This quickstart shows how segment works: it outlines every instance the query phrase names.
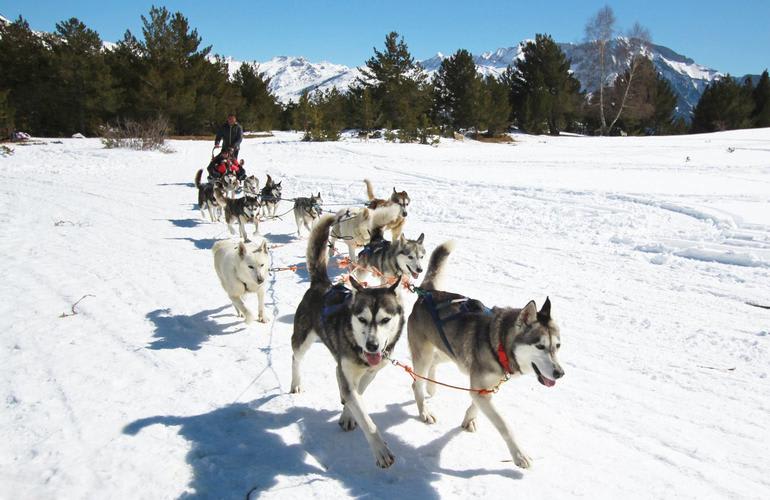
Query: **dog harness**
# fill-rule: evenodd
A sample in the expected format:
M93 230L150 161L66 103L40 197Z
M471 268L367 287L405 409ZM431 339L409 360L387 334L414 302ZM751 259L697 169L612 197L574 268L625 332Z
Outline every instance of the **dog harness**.
M336 314L345 308L349 306L353 295L351 290L346 287L343 283L338 283L330 288L324 295L323 300L324 305L321 314L321 322L325 325L327 318Z
M444 329L445 324L468 314L476 314L491 315L493 311L478 300L465 297L460 297L437 302L434 293L415 286L414 291L419 295L418 302L423 301L427 307L439 334L443 342L450 354L454 357L456 356L449 342ZM450 314L442 316L443 311L455 304L459 304L459 310ZM507 365L507 356L506 358L506 367Z
M375 254L386 251L390 247L391 243L383 238L375 241L371 241L367 243L358 255L358 259L365 258L371 258Z

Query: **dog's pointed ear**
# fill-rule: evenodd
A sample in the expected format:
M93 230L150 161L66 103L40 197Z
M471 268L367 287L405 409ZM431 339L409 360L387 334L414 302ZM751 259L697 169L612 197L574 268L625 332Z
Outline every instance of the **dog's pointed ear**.
M268 174L266 174L267 176L266 184L268 185L272 183L272 179L270 175Z
M321 198L321 194L320 191L319 191L316 197L316 198L320 199Z
M393 187L393 192L396 193L397 193L396 189L397 188Z
M522 326L527 326L532 324L537 321L537 313L538 313L535 302L532 300L521 310L516 320L517 325Z
M550 319L551 309L551 303L549 298L548 296L543 304L543 305L538 313L538 316L541 317L546 320Z
M266 253L268 252L267 241L268 240L263 240L262 243L257 250L259 252Z
M369 219L370 215L370 211L368 208L364 208L362 212L362 219L366 220Z
M356 291L361 292L365 290L365 287L363 286L351 275L349 278L349 281Z
M280 186L281 186L282 182L283 181L280 181L275 185Z
M424 233L421 233L417 240L416 240L418 244L422 244L424 240Z
M404 234L402 233L400 236L398 241L402 243L406 242L406 238Z
M401 283L402 279L402 275L398 274L397 276L396 274L396 280L393 284L388 287L388 291L393 292L394 292Z
M242 258L247 254L248 250L244 242L240 241L242 242L239 242L238 251L238 256Z

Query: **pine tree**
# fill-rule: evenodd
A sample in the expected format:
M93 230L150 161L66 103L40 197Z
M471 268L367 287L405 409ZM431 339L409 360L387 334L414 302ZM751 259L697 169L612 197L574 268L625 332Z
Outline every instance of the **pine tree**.
M549 35L537 34L534 42L527 42L523 49L523 58L516 61L506 72L504 79L510 90L510 99L513 106L513 115L519 127L527 132L538 134L547 132L555 136L567 126L579 107L580 95L580 84L570 73L570 62Z
M483 89L483 96L482 113L484 126L487 128L487 135L492 137L504 132L508 129L510 123L509 118L511 114L511 107L509 101L509 95L508 88L503 81L490 75L484 80Z
M361 87L369 89L376 107L381 112L378 125L387 124L403 130L406 135L416 134L419 116L427 112L429 104L429 95L423 70L413 59L404 40L395 31L386 35L384 52L374 48L375 55L366 62L366 68L362 70L362 76L357 82Z
M56 87L52 75L52 63L50 50L46 47L47 40L31 30L27 21L20 16L16 21L8 24L0 23L0 89L8 90L7 109L14 109L14 115L12 121L18 129L37 135L52 135L51 131L47 128L48 111L53 105L52 90Z
M483 97L483 79L477 72L475 63L471 54L466 49L460 49L452 56L443 60L433 80L434 92L434 115L439 123L455 130L465 129L478 126L483 117L482 101Z
M280 112L280 107L275 96L269 90L270 80L264 73L260 73L257 66L249 63L243 63L234 75L233 80L238 89L243 100L243 107L239 112L239 121L250 130L271 130L276 123Z
M749 88L740 85L732 76L728 75L709 85L705 90L694 111L692 125L692 132L710 132L746 128L751 125L751 115L754 105Z
M754 127L770 127L770 77L766 68L762 74L756 86L753 91L752 95L754 102L754 110L752 114L752 118L754 122Z
M68 135L79 132L94 136L99 129L100 125L110 118L117 108L117 96L103 52L101 39L96 32L88 28L75 17L56 25L55 35L52 39L52 51L54 74L58 84L54 92L56 109L51 111L49 119L51 126L57 128L57 133Z
M14 111L9 105L8 98L10 91L8 90L0 90L0 138L6 138L13 131L14 125L13 119Z
M659 74L650 60L643 56L638 56L640 60L633 64L637 67L634 87L628 91L625 83L630 77L630 69L617 77L616 84L608 90L609 103L606 109L615 115L617 111L616 107L626 94L626 105L622 117L617 123L620 128L631 134L648 133L659 133L666 132L671 126L673 119L673 114L676 108L677 99L668 81Z

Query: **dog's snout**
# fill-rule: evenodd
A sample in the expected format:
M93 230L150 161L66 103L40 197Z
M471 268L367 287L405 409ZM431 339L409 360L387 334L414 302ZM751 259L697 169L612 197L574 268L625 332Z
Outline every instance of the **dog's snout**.
M553 375L554 379L558 379L564 376L564 370L560 367L556 367L553 372Z
M378 350L379 346L378 342L370 340L367 340L365 346L366 350L371 353L379 351Z

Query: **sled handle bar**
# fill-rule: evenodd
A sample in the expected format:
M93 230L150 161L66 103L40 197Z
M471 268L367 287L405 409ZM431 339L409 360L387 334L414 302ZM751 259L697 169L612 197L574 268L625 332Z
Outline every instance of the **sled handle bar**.
M222 147L220 146L216 145L212 148L211 155L212 159L215 157L214 152L218 149L220 149L221 151Z

